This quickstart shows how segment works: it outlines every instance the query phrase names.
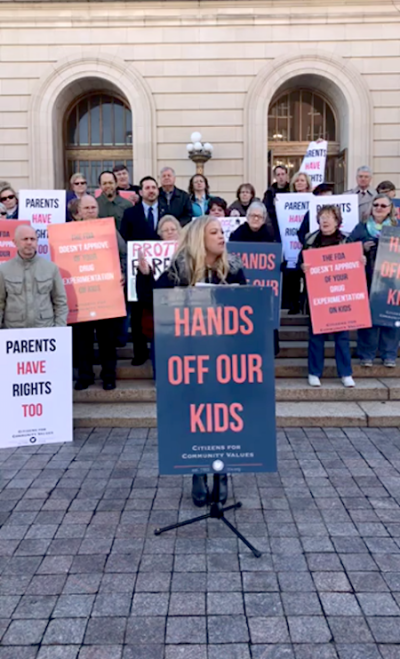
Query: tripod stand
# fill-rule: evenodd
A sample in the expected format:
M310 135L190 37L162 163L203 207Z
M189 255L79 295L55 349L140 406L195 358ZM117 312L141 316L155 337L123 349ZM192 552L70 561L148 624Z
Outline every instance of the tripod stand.
M154 534L159 535L170 530L183 527L209 518L216 519L220 519L252 552L257 559L262 556L261 552L256 549L225 517L224 513L231 510L242 508L242 503L238 502L224 508L220 500L220 475L215 473L213 479L214 484L211 501L210 509L209 513L181 522L161 528L155 529Z

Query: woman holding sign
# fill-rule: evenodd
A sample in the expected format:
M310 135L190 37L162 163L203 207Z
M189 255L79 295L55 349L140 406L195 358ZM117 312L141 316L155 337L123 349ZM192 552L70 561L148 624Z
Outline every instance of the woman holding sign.
M179 245L169 268L154 283L148 264L142 255L138 267L143 276L138 281L138 295L141 286L141 297L145 294L143 285L147 283L148 289L147 294L152 291L152 287L159 288L168 288L194 286L199 284L246 285L246 280L241 261L236 257L227 253L224 236L219 220L212 216L203 216L186 226ZM201 507L207 505L210 499L206 476L193 475L192 499L196 506ZM227 475L221 475L220 484L220 501L224 504L227 498L228 490Z
M341 211L337 206L327 205L320 208L317 213L317 219L320 229L307 236L304 246L299 258L302 270L306 273L308 267L303 262L303 250L335 246L346 242L346 237L341 233L340 228L342 221ZM321 386L320 378L323 374L325 343L329 335L325 334L314 334L312 326L310 324L309 333L308 360L308 381L310 386L317 387ZM354 387L355 383L352 377L350 343L348 331L333 332L335 347L335 357L338 374L345 387Z
M368 290L371 286L381 231L384 226L397 226L396 211L392 199L384 194L377 194L373 200L371 216L364 222L359 222L348 238L347 242L362 242L364 253L366 257L366 271ZM358 343L357 347L362 367L372 367L378 350L384 365L389 368L395 368L400 335L399 329L394 327L372 326L373 327L358 330Z

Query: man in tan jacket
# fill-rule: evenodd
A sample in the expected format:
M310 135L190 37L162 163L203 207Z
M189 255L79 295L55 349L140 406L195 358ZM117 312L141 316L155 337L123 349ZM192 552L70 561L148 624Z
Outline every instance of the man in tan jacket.
M18 252L16 257L0 265L0 328L5 329L32 328L40 328L60 326L66 326L68 311L67 298L63 282L57 266L37 255L37 238L35 230L31 226L21 225L16 230L14 239Z

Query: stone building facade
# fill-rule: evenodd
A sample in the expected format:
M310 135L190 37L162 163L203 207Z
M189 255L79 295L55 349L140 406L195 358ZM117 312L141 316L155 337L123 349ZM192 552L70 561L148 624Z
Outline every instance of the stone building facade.
M400 4L383 0L354 0L334 2L323 0L216 0L72 2L7 2L0 0L0 178L12 181L17 189L64 187L70 173L78 168L93 179L101 167L120 161L128 163L136 183L144 174L155 174L167 163L176 169L179 186L186 187L195 165L187 158L186 144L195 128L214 145L214 157L205 165L212 191L232 200L238 184L251 181L261 196L274 163L286 161L294 172L310 138L329 138L329 177L340 190L353 185L356 166L367 164L373 168L375 183L389 178L400 188L399 144L400 134Z

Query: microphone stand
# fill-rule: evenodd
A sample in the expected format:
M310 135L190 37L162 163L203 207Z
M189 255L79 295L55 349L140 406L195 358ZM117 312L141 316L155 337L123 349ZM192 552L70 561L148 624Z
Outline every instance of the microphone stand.
M262 554L225 518L224 513L228 511L238 509L242 507L242 503L238 502L224 508L220 500L220 474L214 474L213 479L214 485L210 505L210 509L208 513L188 520L164 527L155 529L154 534L158 536L167 531L183 527L209 518L221 520L252 552L255 557L259 558Z

